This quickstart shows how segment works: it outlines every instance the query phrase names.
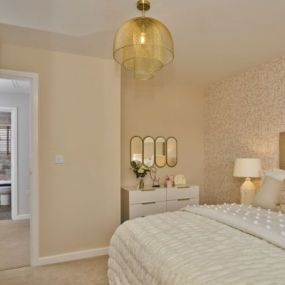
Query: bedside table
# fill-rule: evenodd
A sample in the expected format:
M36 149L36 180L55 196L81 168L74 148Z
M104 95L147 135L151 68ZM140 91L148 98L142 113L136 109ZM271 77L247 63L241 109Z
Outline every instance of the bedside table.
M129 219L132 219L138 217L142 217L153 214L166 212L167 211L175 211L180 209L188 205L199 204L199 186L191 186L186 188L150 188L151 190L146 190L142 191L137 189L134 187L123 187L121 190L121 221L123 222Z

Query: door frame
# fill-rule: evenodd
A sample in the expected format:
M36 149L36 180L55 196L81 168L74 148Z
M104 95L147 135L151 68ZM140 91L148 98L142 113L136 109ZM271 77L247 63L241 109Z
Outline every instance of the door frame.
M18 166L17 168L18 164L17 156L18 152L17 139L17 107L1 107L0 105L0 112L7 112L11 114L11 212L12 220L22 219L22 218L18 213Z
M39 172L38 168L39 164L39 151L38 138L39 134L38 129L39 122L38 113L38 100L39 94L38 90L39 82L39 75L35 73L3 69L0 69L0 78L13 79L28 79L31 85L30 92L30 164L31 170L30 209L30 265L33 266L37 265L39 262L39 195Z

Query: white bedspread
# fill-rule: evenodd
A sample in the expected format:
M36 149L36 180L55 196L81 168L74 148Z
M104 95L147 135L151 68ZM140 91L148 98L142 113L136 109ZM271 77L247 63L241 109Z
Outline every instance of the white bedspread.
M152 285L175 285L234 284L241 285L245 284L252 285L285 284L285 252L283 248L285 244L284 214L244 206L224 204L219 206L187 207L182 211L160 214L137 219L126 222L117 229L111 240L108 274L110 285L134 285L139 284Z

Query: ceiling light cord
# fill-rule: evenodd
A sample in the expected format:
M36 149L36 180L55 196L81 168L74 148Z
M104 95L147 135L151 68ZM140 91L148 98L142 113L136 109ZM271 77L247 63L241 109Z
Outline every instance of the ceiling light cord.
M145 17L145 5L143 5L142 8L142 17Z

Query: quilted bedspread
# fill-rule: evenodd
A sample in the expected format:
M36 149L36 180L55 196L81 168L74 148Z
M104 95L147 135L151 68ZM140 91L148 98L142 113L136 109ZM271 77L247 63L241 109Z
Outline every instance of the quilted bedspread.
M225 204L216 206L207 206L187 207L181 211L165 213L127 221L118 228L112 238L109 254L108 269L108 276L110 285L179 285L232 284L239 285L248 284L285 285L285 215L257 208L232 204Z

